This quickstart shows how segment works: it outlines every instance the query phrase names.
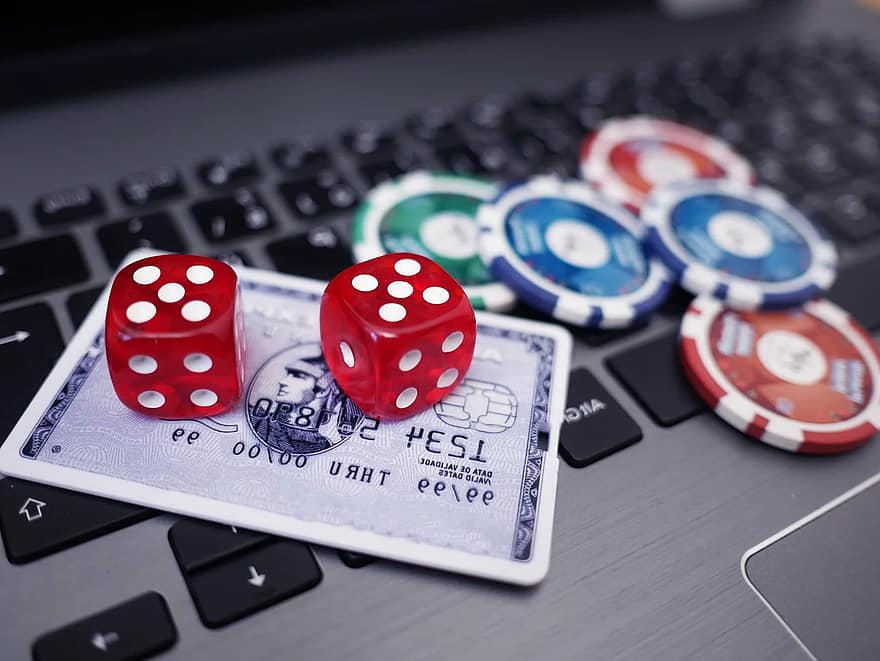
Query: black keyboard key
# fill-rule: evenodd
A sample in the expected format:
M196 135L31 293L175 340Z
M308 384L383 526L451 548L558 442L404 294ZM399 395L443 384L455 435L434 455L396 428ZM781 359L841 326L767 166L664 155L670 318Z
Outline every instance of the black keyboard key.
M521 176L525 174L525 170L519 171L519 164L514 162L510 151L501 141L476 142L470 145L465 144L453 145L438 149L435 153L436 158L444 170L458 174L492 176L504 178L510 176Z
M549 157L544 159L539 163L531 166L531 170L537 174L546 174L555 175L561 178L566 179L575 178L579 176L580 168L577 158L573 157L559 157L557 158Z
M875 129L880 128L880 92L874 90L870 91L865 91L855 94L852 98L852 112L857 121L864 127L870 129Z
M622 329L606 329L578 328L570 327L576 337L590 347L601 347L631 335L644 329L648 326L648 321L643 321Z
M751 159L759 181L764 184L778 190L787 195L797 195L803 190L802 186L794 181L780 157L774 152L762 152L757 154Z
M246 238L271 229L275 224L274 219L260 197L250 189L240 188L231 195L195 203L191 208L191 212L206 240L212 243Z
M0 480L0 526L7 555L13 564L26 563L125 527L154 515L154 511L141 507L11 478ZM51 452L53 448L45 448L43 452Z
M157 592L149 592L140 596L84 618L40 637L33 644L33 656L36 661L68 661L74 659L78 661L124 661L144 659L154 656L172 647L177 639L177 632L164 598Z
M622 116L633 114L636 110L638 95L636 80L632 73L627 73L620 76L613 81L601 105L602 109L606 116Z
M870 331L877 331L880 327L880 308L871 287L880 280L880 260L871 260L854 265L849 266L839 272L837 280L828 294L828 298L842 307Z
M559 450L566 462L573 467L584 467L642 439L641 429L630 416L586 368L578 368L570 374L566 409L560 433Z
M352 208L357 200L357 196L353 188L335 170L326 170L313 177L281 183L278 190L294 215L306 219L317 219L330 214L346 211Z
M680 83L675 73L667 68L658 69L645 85L645 89L640 94L640 98L648 98L661 105L681 112L690 111L696 113L703 111L703 107L695 103L691 89Z
M694 295L681 287L675 285L666 299L659 309L659 313L677 320L682 318L688 308L693 300Z
M179 565L184 572L191 572L214 563L231 555L245 550L269 540L268 536L231 526L227 526L191 519L183 519L174 524L169 531L169 541Z
M0 382L0 444L4 440L54 364L63 351L64 345L54 317L48 305L40 303L0 312L0 364L5 377Z
M362 158L370 158L395 149L396 145L396 139L391 129L388 125L378 122L364 122L342 133L342 142L346 149L356 156Z
M877 190L869 185L864 194L864 200L868 209L879 216L880 216L880 191Z
M288 174L296 175L329 168L331 164L331 156L326 148L308 140L285 142L272 149L271 154L272 160L280 170Z
M387 160L371 161L366 163L359 168L359 172L366 182L369 188L372 188L383 182L396 178L407 172L417 169L420 165L414 155L406 152L399 152Z
M60 287L88 280L89 273L77 243L69 234L32 241L0 249L0 303L25 296L44 292Z
M509 100L499 95L491 95L479 100L464 110L464 120L472 130L483 132L493 132L501 130L507 124Z
M792 175L805 190L813 190L842 182L848 178L848 174L839 161L835 152L829 144L817 142L803 146L801 152L795 155L789 166Z
M231 152L205 161L197 167L198 175L205 185L214 188L220 188L239 185L253 180L260 176L260 169L254 156L249 152Z
M301 543L288 540L280 540L268 543L201 570L193 572L187 576L187 583L198 613L205 626L212 628L220 627L315 587L322 581L322 573L309 547Z
M119 195L123 202L129 206L140 207L159 203L182 196L185 191L181 176L175 168L169 167L160 167L136 172L122 178L118 186Z
M802 122L792 112L779 108L771 109L769 116L762 116L759 121L751 124L750 129L753 141L765 148L774 152L784 152L790 160L797 160L799 156L803 156L803 150L807 142L815 133L812 129L804 127Z
M80 221L103 215L105 211L105 204L100 194L93 188L86 186L79 186L49 193L38 199L34 205L34 214L38 222L45 226L52 226L60 224Z
M252 262L244 251L240 250L233 250L215 254L210 257L226 263L232 266L251 266Z
M839 158L841 162L851 173L864 173L880 171L880 137L873 132L858 129L843 137L839 142Z
M565 105L565 100L561 92L551 91L530 92L520 97L508 112L508 120L520 126L541 128L569 123L571 119Z
M377 559L372 556L348 551L340 550L338 554L342 562L348 567L354 569L362 568L371 564Z
M585 105L575 105L572 109L571 113L577 125L583 133L583 137L592 132L600 125L606 116L603 109L599 106ZM580 146L580 140L577 144L572 146L575 150Z
M536 135L538 135L551 155L577 157L580 145L584 137L584 131L571 124L559 124L561 125L547 126L536 131Z
M747 99L745 94L744 75L751 65L747 60L746 52L741 49L731 49L721 53L714 53L703 59L698 76L700 84L715 93L735 103L736 107L740 107Z
M607 361L608 367L629 391L661 426L670 426L676 424L705 410L706 406L692 388L684 375L679 359L677 334L672 333L636 346L610 357Z
M97 236L109 265L115 269L128 253L138 248L150 248L172 252L187 252L187 247L175 227L171 217L168 213L159 211L104 224L97 229Z
M819 205L817 209L805 208L804 212L813 217L837 236L852 242L860 242L880 234L880 209L872 210L869 205L869 200L864 193L845 191L828 196L823 196L815 203Z
M13 213L7 209L0 209L0 239L4 239L13 236L17 233L17 225Z
M478 154L466 144L458 144L438 149L435 153L436 158L443 170L457 174L472 175L485 173L486 171L481 162Z
M814 97L799 105L799 111L813 127L816 132L822 132L838 126L843 125L845 121L844 114L839 104L833 99L829 97Z
M74 328L80 326L103 290L103 287L97 287L75 293L68 298L67 307L68 313L71 318Z
M320 226L300 234L270 243L267 247L267 252L278 270L288 274L297 275L328 281L338 273L352 264L351 251L346 242L333 227Z
M521 130L512 133L509 137L510 142L519 157L529 163L533 164L542 163L551 153L549 146L538 134L531 130Z
M445 108L436 107L411 116L405 121L405 125L411 134L418 140L435 145L446 144L452 142L459 142L463 139L460 132L455 124L452 112Z
M577 82L571 89L568 94L568 105L570 109L582 107L596 107L603 103L607 97L614 81L610 75L606 75L598 74Z

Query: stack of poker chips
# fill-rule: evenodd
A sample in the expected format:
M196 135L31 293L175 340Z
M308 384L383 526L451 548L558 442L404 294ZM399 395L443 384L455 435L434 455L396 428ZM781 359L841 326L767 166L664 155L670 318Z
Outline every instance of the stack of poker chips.
M681 323L680 348L683 371L694 388L721 418L750 436L786 450L809 453L834 453L854 448L872 436L880 424L880 358L872 339L847 313L821 297L835 279L838 258L833 243L778 192L758 185L748 161L719 139L682 125L645 116L608 120L584 140L580 153L581 181L543 175L504 184L452 174L416 172L382 184L369 193L354 219L353 239L354 256L359 262L388 252L413 251L435 260L461 283L476 308L506 312L518 300L555 319L576 326L609 329L644 323L676 284L696 296Z

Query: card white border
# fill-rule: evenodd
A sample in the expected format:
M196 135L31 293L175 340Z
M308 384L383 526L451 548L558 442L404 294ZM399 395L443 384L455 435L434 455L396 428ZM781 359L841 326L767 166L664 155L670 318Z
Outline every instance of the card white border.
M549 442L541 479L533 556L526 562L489 557L351 528L301 520L288 516L206 497L184 494L189 506L185 508L178 505L180 493L83 470L20 457L19 451L24 440L57 395L57 384L66 381L103 326L109 290L108 284L0 449L0 472L7 475L178 514L297 539L302 541L444 570L522 585L535 585L545 577L549 569L558 469L558 442L566 395L572 344L571 335L563 327L477 311L477 321L525 332L536 332L552 338L556 343L548 413L550 424ZM297 289L321 294L326 286L323 282L244 267L235 267L248 281ZM136 250L122 264L159 253L150 250Z

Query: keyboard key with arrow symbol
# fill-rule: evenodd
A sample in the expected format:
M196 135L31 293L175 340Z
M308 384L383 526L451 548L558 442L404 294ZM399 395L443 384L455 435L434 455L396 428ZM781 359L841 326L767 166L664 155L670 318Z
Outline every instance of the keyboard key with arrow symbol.
M59 661L73 659L80 661L100 660L105 661L124 661L149 658L162 652L173 646L177 639L177 632L164 598L156 592L149 592L135 598L89 616L41 636L34 642L32 650L35 661Z
M103 652L107 652L108 648L119 641L119 635L115 632L111 632L103 633L97 632L92 636L91 641L92 645Z
M17 331L12 334L5 337L0 338L0 345L8 344L14 342L20 343L26 340L30 337L30 333L26 331Z
M6 378L0 380L0 401L4 402L0 410L0 443L6 437L62 352L64 345L54 317L48 305L40 303L10 310L0 313L0 361L4 375L16 375L14 379Z
M264 583L266 578L265 574L258 573L254 566L250 565L249 568L250 577L248 580L249 583L255 587L262 587Z
M29 496L19 510L19 515L24 516L29 523L35 520L42 518L43 514L42 510L46 505L46 503L37 499L30 497Z
M271 540L270 536L235 527L227 526L194 519L181 519L170 528L168 535L171 546L179 565L184 572L192 572L203 568L237 553L245 551Z
M197 570L185 573L186 581L200 617L206 626L212 628L220 627L311 589L319 584L323 576L311 549L303 543L271 537L267 542L240 552Z
M135 523L153 515L153 510L12 478L5 478L0 483L0 528L8 559L15 564L26 563Z

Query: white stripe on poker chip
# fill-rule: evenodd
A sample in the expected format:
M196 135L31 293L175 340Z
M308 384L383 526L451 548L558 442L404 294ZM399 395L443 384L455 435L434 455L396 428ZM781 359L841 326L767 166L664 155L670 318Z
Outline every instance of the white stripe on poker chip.
M607 120L585 141L580 153L580 168L581 176L617 201L639 208L644 201L644 194L630 187L619 175L610 160L612 151L622 143L640 139L651 138L682 145L705 154L725 171L727 179L743 183L749 183L754 180L753 170L748 161L732 149L726 142L690 127L670 121L643 116Z
M645 225L654 228L663 244L678 260L686 265L683 271L676 274L682 287L696 294L712 294L720 284L728 286L727 305L737 309L760 309L767 294L783 295L788 292L796 292L812 284L826 291L836 279L838 255L834 244L820 233L814 224L787 201L780 192L764 187L755 187L728 180L710 180L704 179L670 184L654 190L647 198L642 208L641 218ZM687 198L707 194L719 194L748 201L765 207L782 217L799 232L809 246L813 256L809 268L796 278L785 281L758 281L737 277L713 268L701 262L685 249L672 230L670 220L674 208ZM675 265L667 264L675 273L680 268Z
M358 224L361 240L353 242L352 248L354 259L359 263L388 253L382 244L380 228L383 218L398 204L411 197L432 193L444 193L464 195L487 201L494 197L498 189L494 183L458 175L416 171L382 183L371 190L364 200L354 222ZM511 309L516 301L515 296L509 288L500 282L463 286L464 291L472 299L483 299L487 310L502 311Z
M568 289L544 277L535 271L516 254L507 241L505 227L506 219L514 207L529 200L548 197L570 200L596 209L614 220L638 239L643 239L644 229L631 213L580 181L566 181L554 176L537 176L508 191L494 202L481 205L477 218L481 228L480 241L480 253L484 263L489 264L496 258L502 258L513 266L522 279L556 297L557 301L553 310L544 310L555 318L574 325L585 326L592 308L601 308L603 315L600 328L623 328L633 321L636 306L652 298L659 290L668 285L670 278L668 270L658 260L646 256L648 276L640 288L626 295L610 297L589 296ZM516 283L508 283L515 291Z
M875 430L880 428L880 360L867 332L857 330L857 323L842 309L826 300L809 301L802 306L803 311L820 319L840 333L858 350L865 362L873 385L869 400L859 414L849 419L833 423L815 423L795 420L759 405L735 386L714 359L710 345L709 332L717 316L728 308L723 303L707 295L701 295L694 300L682 319L680 337L693 341L701 368L705 370L714 387L724 393L715 406L714 412L729 424L745 433L758 415L768 420L764 432L757 440L788 451L799 452L808 433L829 435L858 428L868 422ZM827 437L823 443L830 447L834 446L833 438Z

